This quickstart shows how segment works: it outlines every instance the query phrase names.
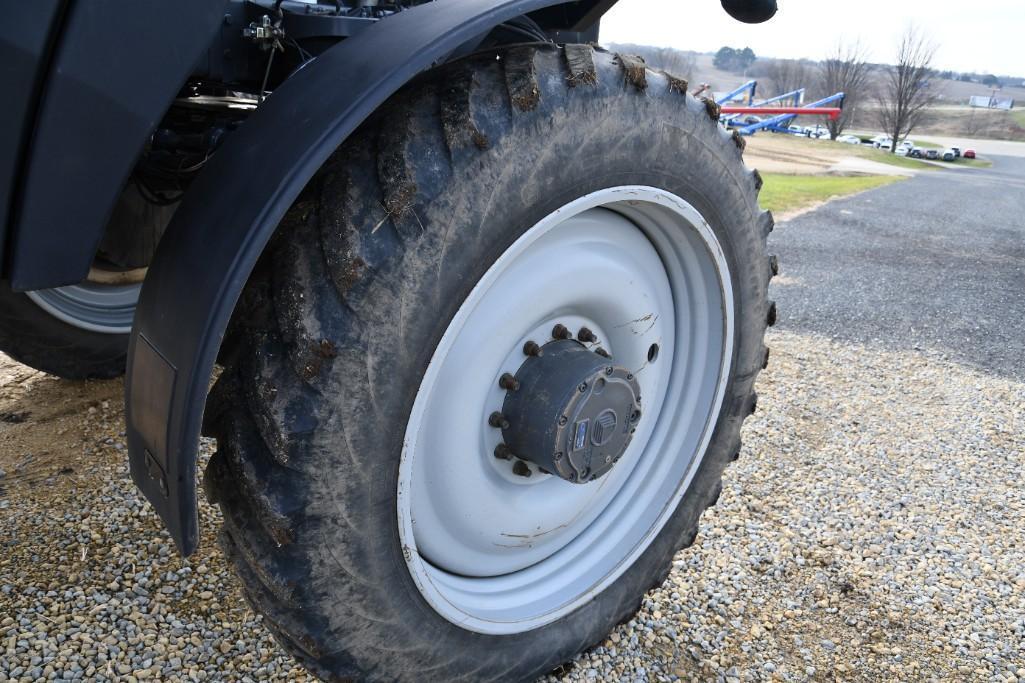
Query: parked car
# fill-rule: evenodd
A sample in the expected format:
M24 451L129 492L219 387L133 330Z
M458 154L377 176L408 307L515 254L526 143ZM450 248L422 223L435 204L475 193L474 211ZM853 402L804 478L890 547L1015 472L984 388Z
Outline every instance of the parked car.
M942 160L950 162L955 161L958 156L953 149L948 148L942 152Z
M962 156L966 159L976 159L976 154L975 150L971 149L964 149Z
M922 158L924 155L924 150L919 147L913 147L907 154L908 157L917 158Z
M962 153L959 147L950 147L950 149L954 154L956 158L962 157Z
M939 151L935 149L926 149L925 152L925 158L935 160L939 158Z
M837 137L836 141L841 143L848 144L860 145L862 142L861 138L857 136L849 134L845 134Z

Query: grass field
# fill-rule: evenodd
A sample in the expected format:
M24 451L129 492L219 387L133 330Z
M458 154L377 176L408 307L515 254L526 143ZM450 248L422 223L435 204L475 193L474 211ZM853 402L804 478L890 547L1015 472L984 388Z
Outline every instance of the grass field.
M901 176L836 176L822 175L816 176L767 173L763 175L763 186L759 195L759 203L764 208L780 214L805 208L832 198L848 195L879 187L901 180Z
M918 159L894 154L886 150L881 150L863 146L858 146L850 145L853 149L852 156L856 156L891 165L904 168L909 168L921 170L935 170L936 166L922 161Z

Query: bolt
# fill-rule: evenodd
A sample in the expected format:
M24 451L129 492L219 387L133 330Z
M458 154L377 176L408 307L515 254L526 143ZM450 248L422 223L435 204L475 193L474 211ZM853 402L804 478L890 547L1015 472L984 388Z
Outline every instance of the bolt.
M607 358L611 358L611 354L608 351L601 347L598 347L595 351L595 353L603 357Z
M530 477L532 473L526 463L521 460L517 460L514 464L512 470L513 474L524 477Z
M584 382L578 386L578 390L581 392L585 392L587 388L587 384L588 383Z
M496 428L507 429L510 427L510 423L502 413L498 411L493 411L488 419L489 425Z
M596 342L597 338L594 334L590 329L586 327L582 327L579 331L577 337L580 341L589 343L590 342Z
M634 376L632 374L628 374L627 376L627 380L632 380Z
M543 356L543 349L535 342L531 340L525 343L523 349L523 353L528 356L533 356L538 357Z
M607 455L606 455L604 460L606 464L613 462L611 456Z
M499 459L504 460L510 460L513 456L511 449L504 443L500 443L495 447L494 452L494 456Z
M499 380L499 386L504 389L510 391L516 391L520 388L520 383L511 373L504 373Z
M607 375L611 375L615 369L611 366L607 366L605 369L605 374Z
M556 452L554 455L554 460L557 462L561 460L564 456L563 452Z
M568 339L572 336L570 332L566 326L560 323L555 325L552 332L552 337L561 340Z
M631 415L631 422L635 422L639 420L641 415L640 411L635 409Z
M568 418L565 416L560 416L558 422L559 426L565 426L568 422Z

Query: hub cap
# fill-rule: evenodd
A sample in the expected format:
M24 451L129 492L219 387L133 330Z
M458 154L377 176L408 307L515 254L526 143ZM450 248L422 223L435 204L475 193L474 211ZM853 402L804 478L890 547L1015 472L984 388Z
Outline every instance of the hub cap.
M722 403L733 347L733 297L725 257L711 228L690 204L659 189L632 186L603 190L581 198L552 213L520 237L482 277L449 324L425 373L408 420L398 482L398 524L408 568L421 593L437 612L460 627L484 633L517 633L554 621L588 601L622 574L651 542L675 510L703 456Z
M590 351L576 341L566 339L553 341L538 348L519 368L505 400L500 418L488 420L493 425L498 420L508 450L507 458L515 457L533 462L544 472L556 474L566 481L582 484L588 483L606 474L621 457L630 443L641 416L639 383L628 368L613 365L611 359Z

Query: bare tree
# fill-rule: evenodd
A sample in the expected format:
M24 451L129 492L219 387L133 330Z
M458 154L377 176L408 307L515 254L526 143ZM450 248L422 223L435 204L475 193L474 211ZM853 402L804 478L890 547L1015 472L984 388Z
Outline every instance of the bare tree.
M931 65L936 48L912 25L905 31L898 45L895 65L886 68L886 74L879 93L877 115L879 125L892 139L891 154L896 151L898 141L910 134L923 120L929 107L937 101L937 94L930 88Z
M835 140L850 124L867 91L870 70L865 51L859 43L845 44L840 42L833 51L820 65L818 77L818 87L825 96L844 92L843 109L838 119L826 121L831 139Z
M696 68L696 53L692 52L685 52L671 48L665 47L659 49L652 57L652 62L666 72L676 77L686 80L690 80Z
M775 59L766 64L762 70L769 83L773 95L777 95L808 87L811 83L811 70L807 62L799 60L793 60Z

